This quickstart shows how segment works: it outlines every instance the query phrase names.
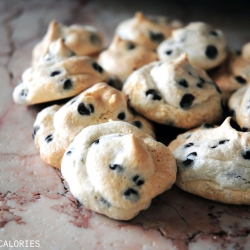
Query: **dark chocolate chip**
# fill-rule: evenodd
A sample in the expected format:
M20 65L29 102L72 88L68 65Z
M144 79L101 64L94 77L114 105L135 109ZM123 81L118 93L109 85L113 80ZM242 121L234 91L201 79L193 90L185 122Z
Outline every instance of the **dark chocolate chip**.
M195 144L193 143L187 143L189 144L185 144L183 147L183 148L187 148L193 146Z
M118 114L117 118L121 120L124 120L126 116L124 112L122 112Z
M230 126L234 129L238 131L241 131L241 128L236 121L231 118L230 121Z
M218 142L220 143L218 144L223 144L231 140L222 140Z
M204 123L203 126L203 128L209 129L210 128L214 128L214 125L206 123Z
M111 208L111 203L107 201L107 200L102 197L101 196L100 201L104 206L109 208L110 206Z
M103 69L97 62L93 62L92 65L93 68L97 71L102 74L104 70Z
M135 44L131 43L130 42L127 46L128 51L129 50L132 50L136 47Z
M40 129L40 126L37 125L33 127L32 139L33 138L34 139L38 130Z
M213 45L208 45L210 46L207 46L205 53L208 58L211 59L215 59L217 57L218 53L218 52L217 48Z
M84 103L80 103L77 108L78 113L81 115L90 115L91 112L90 111L85 105Z
M66 79L63 84L63 89L68 90L72 88L73 86L73 84L71 80L70 79Z
M151 41L152 41L156 43L158 43L162 42L165 38L164 34L159 32L157 33L150 31L149 30L149 34Z
M248 128L246 127L242 127L242 132L247 132L248 130Z
M100 44L100 40L98 36L96 34L92 33L91 33L89 38L91 43L95 45L99 45Z
M94 141L93 140L92 144L99 144L100 139L98 139Z
M67 156L68 154L68 156L72 154L72 151L68 151L66 154Z
M48 144L49 143L53 140L53 135L51 134L49 135L45 138L45 140Z
M240 76L236 76L234 77L236 81L240 84L246 84L247 83L246 79Z
M53 77L61 73L60 71L53 71L50 76Z
M178 83L179 85L184 87L187 88L188 87L188 83L185 79L181 79Z
M134 202L138 200L139 199L139 195L137 191L132 188L128 188L123 194L125 197L125 199L127 199L131 201L132 202Z
M89 104L89 106L91 113L94 113L94 108L93 104Z
M140 176L139 175L135 175L133 178L133 182L135 182L137 186L140 186L144 184L144 180L140 178Z
M202 88L203 88L203 84L200 82L201 83L197 83L197 87Z
M133 121L132 124L138 128L141 128L142 127L142 123L139 121Z
M172 50L168 50L164 52L166 53L164 54L171 55L172 54Z
M214 36L218 36L218 33L215 31L211 31L210 34Z
M118 172L124 171L122 170L124 169L121 165L117 164L109 164L109 168L112 170L114 170Z
M197 156L197 153L195 152L190 153L187 157L186 160L185 159L182 163L186 166L191 165L192 164L194 160L189 158L189 157L193 157L192 158Z
M193 102L195 98L192 94L185 94L182 98L180 102L180 107L183 109L187 109L191 107Z
M216 144L215 146L211 146L212 149L216 148L217 146Z
M151 98L154 100L161 100L162 99L160 95L153 89L150 89L146 91L146 96L150 95L150 93L153 97Z
M20 93L20 97L23 98L27 97L28 93L28 89L22 89Z
M245 150L242 154L243 158L249 160L250 160L250 152L248 149L246 152Z
M201 77L199 77L200 81L203 83L205 83L205 80Z

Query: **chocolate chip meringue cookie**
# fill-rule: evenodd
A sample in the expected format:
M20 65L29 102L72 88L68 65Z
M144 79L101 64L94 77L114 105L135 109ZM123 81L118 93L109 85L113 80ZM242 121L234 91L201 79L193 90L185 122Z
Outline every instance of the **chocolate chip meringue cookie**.
M147 135L137 128L127 123L120 121L112 121L107 123L89 126L81 131L75 138L68 148L63 157L61 170L63 175L69 186L70 190L77 200L87 208L96 212L107 215L108 217L120 220L127 220L131 219L141 211L149 207L152 198L163 192L171 187L175 181L176 177L176 165L175 160L169 149L161 143L154 140L151 136Z
M201 22L193 22L183 28L177 29L173 31L171 37L165 40L158 46L157 50L158 56L161 61L170 61L178 57L183 53L187 53L190 62L193 66L201 68L207 70L215 67L219 65L226 59L227 53L227 44L225 36L221 30L216 29L205 23Z
M240 88L250 84L250 57L248 60L247 57L247 51L242 49L242 53L239 54L233 51L229 53L228 57L218 70L213 71L211 75L211 76L218 85L226 98L228 99L233 92Z
M98 59L98 63L111 75L117 78L123 83L131 73L135 70L143 66L144 65L157 60L158 58L156 53L152 50L145 47L141 45L136 44L128 40L123 40L118 36L116 35L113 40L108 49L100 53Z
M177 161L178 174L176 184L184 190L203 197L209 199L225 203L234 204L246 204L250 205L250 150L249 146L250 140L250 134L242 131L239 125L229 116L220 127L213 127L209 124L205 124L200 128L194 131L189 131L178 136L176 140L172 141L169 146Z
M136 44L139 44L145 46L150 49L156 49L160 42L161 42L165 39L171 35L172 30L182 27L182 23L179 20L161 16L146 16L141 12L137 12L134 17L129 19L125 20L118 25L115 32L118 35L123 39L132 41Z
M241 127L243 131L249 131L250 129L250 86L246 86L239 89L233 94L231 96L228 102L228 105L230 113L240 126Z
M43 57L39 61L35 66L27 69L22 76L22 83L16 86L13 92L13 99L17 104L30 105L66 98L74 96L98 82L106 82L110 79L108 75L98 63L88 56L77 56L66 47L62 39L60 39L50 45L50 51Z
M37 148L39 148L41 157L46 163L60 169L62 157L66 149L80 131L84 128L91 125L107 122L109 119L116 120L120 120L128 122L137 127L146 133L154 136L153 128L151 124L139 115L133 115L127 106L127 101L123 93L104 83L97 83L74 98L61 107L58 105L54 105L44 109L37 116L34 126L33 135Z
M92 26L75 24L68 26L66 26L55 21L51 21L48 28L47 32L42 41L37 44L34 48L32 53L33 55L33 60L32 64L35 65L41 57L48 53L50 44L55 41L61 38L64 41L65 45L77 55L82 56L89 56L101 51L103 44L103 37L99 31Z
M186 54L170 62L154 62L144 66L130 75L123 87L123 92L128 96L131 106L138 112L150 120L160 123L177 127L187 129L199 126L204 122L211 123L215 123L221 120L223 112L222 99L220 90L216 84L210 79L204 70L192 67L189 63Z

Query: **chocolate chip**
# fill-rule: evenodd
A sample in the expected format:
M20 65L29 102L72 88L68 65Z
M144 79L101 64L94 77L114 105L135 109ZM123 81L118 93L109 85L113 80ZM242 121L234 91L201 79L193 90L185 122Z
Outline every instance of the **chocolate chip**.
M217 57L218 53L218 52L217 48L213 45L208 45L210 46L207 46L205 53L208 58L211 59L215 59Z
M161 100L162 99L160 95L153 89L150 89L146 91L146 96L150 95L154 96L151 98L154 100Z
M187 88L188 87L188 83L185 79L181 79L178 83L179 85L184 87Z
M231 140L223 140L219 141L219 143L220 145L225 143Z
M234 129L238 131L241 131L241 128L236 121L231 118L230 121L230 126Z
M241 50L237 50L236 53L236 55L241 56L242 53Z
M209 147L213 149L217 147L217 145Z
M187 148L193 146L195 144L193 143L187 143L189 144L185 144L183 147L183 148Z
M197 87L202 88L203 86L204 85L200 82L201 83L197 83Z
M166 53L164 54L171 55L172 54L172 50L168 50L164 52Z
M32 139L33 138L34 139L38 130L40 129L40 126L37 125L33 127Z
M93 62L92 65L93 68L97 71L102 74L104 70L103 69L97 62Z
M101 196L100 201L104 206L108 208L111 207L111 203L107 201L107 200L102 197Z
M204 123L203 126L203 128L209 129L210 128L214 128L214 125L206 123Z
M53 140L53 135L51 134L49 135L45 138L45 140L48 144L49 143Z
M248 130L248 128L246 127L242 127L242 132L247 132Z
M149 35L151 40L152 41L156 43L158 43L162 42L165 38L164 34L160 33L161 32L155 33L156 32L149 31Z
M192 94L185 94L182 98L180 102L180 107L183 109L187 109L191 107L193 102L195 98Z
M63 85L63 89L68 90L72 88L73 86L73 84L71 80L69 79L68 79L64 81Z
M68 154L68 156L72 154L72 151L68 151L66 154L67 156Z
M100 44L100 40L98 36L96 34L92 33L91 33L89 38L91 43L95 45L99 45Z
M114 171L114 170L118 172L120 172L124 170L124 169L121 165L117 164L109 164L109 168Z
M80 115L90 115L91 112L90 111L85 105L84 103L80 103L78 106L77 110Z
M246 79L240 76L236 76L234 77L237 82L241 84L246 84L247 83Z
M98 139L94 141L93 140L92 144L99 144L100 139Z
M139 199L139 195L137 191L132 188L128 188L123 194L125 197L125 199L127 199L131 201L132 202L134 202L138 200Z
M91 113L94 113L94 108L93 104L89 104L89 106Z
M199 77L200 81L203 83L205 83L205 80L201 77Z
M211 31L210 34L214 36L218 36L218 33L215 31Z
M136 47L135 44L131 43L130 42L127 46L128 51L129 50L132 50Z
M122 112L118 114L117 118L121 120L124 120L125 118L126 117L124 112Z
M197 156L197 153L195 152L190 153L187 157L186 160L185 159L182 163L186 166L191 165L192 164L194 160L189 158L189 157L193 158Z
M133 121L132 124L133 125L137 127L137 128L141 128L142 127L142 123L139 121Z
M61 73L60 71L53 71L50 76L53 77Z
M22 89L20 93L20 97L23 98L27 97L29 91L27 90L29 89Z
M245 150L242 154L243 158L249 160L250 160L250 152L248 149L246 152Z
M144 184L144 180L142 179L141 179L139 175L135 175L133 178L133 183L134 181L136 185L139 186L143 185Z

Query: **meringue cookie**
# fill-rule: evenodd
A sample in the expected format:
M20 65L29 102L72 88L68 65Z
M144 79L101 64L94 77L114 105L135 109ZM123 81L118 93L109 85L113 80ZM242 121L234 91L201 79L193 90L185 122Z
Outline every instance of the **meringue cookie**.
M84 128L91 125L107 122L109 119L126 121L139 128L146 133L154 136L154 133L152 125L142 117L131 113L127 106L127 101L123 93L104 83L98 83L69 101L64 106L54 105L46 108L39 113L34 124L33 135L37 148L39 148L41 157L46 163L60 169L62 157L66 149L80 131Z
M43 57L39 61L35 66L27 69L22 76L22 83L16 86L13 92L13 99L17 104L28 105L36 104L65 98L74 96L98 82L104 81L104 82L109 80L109 76L98 63L91 58L86 56L77 56L66 47L62 39L60 39L50 45L50 51Z
M171 187L175 181L176 175L176 165L175 160L169 149L161 143L156 141L151 137L130 124L119 121L112 121L107 123L89 126L81 131L70 145L63 156L61 172L67 182L72 193L81 204L85 207L96 212L107 215L108 217L120 220L127 220L131 219L141 211L149 207L152 198L163 192Z

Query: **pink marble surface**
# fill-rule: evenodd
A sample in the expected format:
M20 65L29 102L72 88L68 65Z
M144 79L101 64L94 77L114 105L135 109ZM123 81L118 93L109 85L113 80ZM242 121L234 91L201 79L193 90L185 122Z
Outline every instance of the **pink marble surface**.
M87 210L80 206L67 190L59 172L42 162L32 140L31 134L33 125L37 112L37 108L28 108L16 105L12 101L12 93L14 86L18 84L22 72L30 65L32 48L43 36L51 19L55 19L66 24L76 23L90 24L101 30L105 37L105 46L111 41L114 29L119 21L132 15L138 9L150 14L163 14L179 18L186 22L197 20L207 21L219 27L225 31L231 48L239 48L245 43L250 41L249 17L244 10L238 7L233 10L209 7L206 0L203 5L195 5L187 1L170 1L162 6L154 2L145 3L133 1L116 2L112 1L30 1L0 0L0 7L0 108L0 245L5 241L11 244L16 240L38 240L40 249L178 249L250 249L250 207L226 205L206 200L184 192L175 187L154 199L149 209L142 212L132 220L128 222L115 221ZM161 126L158 135L159 140L168 140L170 132ZM18 249L29 249L22 246ZM10 249L6 246L0 249Z

